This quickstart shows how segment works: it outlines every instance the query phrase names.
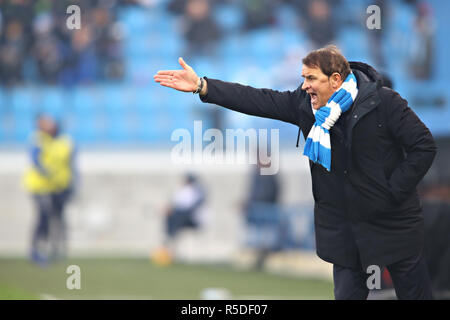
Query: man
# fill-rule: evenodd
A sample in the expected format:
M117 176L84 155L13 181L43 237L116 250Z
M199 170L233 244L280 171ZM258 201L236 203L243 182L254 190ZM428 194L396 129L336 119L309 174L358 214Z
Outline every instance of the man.
M66 255L66 237L64 215L64 209L72 191L74 183L73 161L74 155L74 146L69 138L59 135L57 123L50 116L42 115L37 118L38 129L34 135L30 152L31 166L27 170L24 177L25 188L32 194L37 213L37 222L33 231L31 247L31 260L39 265L45 265L51 260L62 258Z
M261 168L270 166L261 161L259 145L256 152L257 163L252 169L250 179L249 192L246 200L243 204L243 211L247 229L246 236L247 234L246 244L256 250L256 258L254 264L254 268L258 270L263 269L265 263L270 254L282 249L285 232L285 225L279 205L280 191L279 174L265 175L261 175Z
M178 232L185 228L196 228L199 226L200 214L200 210L205 200L205 193L196 176L192 174L187 174L181 187L174 194L171 205L167 211L166 228L168 238L172 240Z
M197 229L201 228L204 220L203 211L203 205L206 199L206 192L196 176L189 172L183 179L183 184L176 190L166 211L165 224L165 237L163 246L157 249L153 254L153 260L156 264L163 265L169 265L175 257L176 251L176 238L179 233L186 229Z
M259 89L212 79L198 77L192 68L180 58L181 70L159 71L153 78L162 85L183 91L200 93L201 100L251 115L277 119L297 125L307 138L304 152L309 158L315 209L316 251L319 257L333 264L334 291L336 299L366 299L368 295L368 267L373 265L390 270L398 299L432 299L430 283L422 252L423 244L423 217L416 187L431 165L436 153L436 148L432 135L397 92L382 86L381 76L369 65L359 62L348 62L335 46L329 46L309 53L303 60L302 76L305 80L296 90L283 92L266 89Z

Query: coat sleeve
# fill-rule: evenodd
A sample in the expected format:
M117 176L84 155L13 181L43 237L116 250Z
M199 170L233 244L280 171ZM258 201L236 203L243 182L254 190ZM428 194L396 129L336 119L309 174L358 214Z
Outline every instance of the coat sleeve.
M427 172L431 166L437 151L436 145L433 137L429 130L408 105L406 100L402 99L398 93L390 91L392 95L391 102L388 109L387 125L389 130L396 142L401 145L406 156L402 162L397 165L392 174L389 181L392 194L396 200L400 203L407 199L408 197Z
M251 115L279 120L297 125L299 121L299 114L301 99L306 97L306 93L299 88L294 91L286 91L282 92L269 89L259 89L235 83L221 81L220 80L206 78L208 87L208 93L204 96L199 97L204 102L213 103L232 110Z

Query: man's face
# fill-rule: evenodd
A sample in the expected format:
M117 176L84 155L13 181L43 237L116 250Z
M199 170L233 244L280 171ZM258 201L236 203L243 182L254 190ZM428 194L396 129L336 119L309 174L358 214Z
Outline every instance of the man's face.
M335 90L329 77L322 72L319 67L309 67L303 64L302 73L302 77L305 79L302 88L304 90L310 95L312 107L316 110L326 105L327 102Z

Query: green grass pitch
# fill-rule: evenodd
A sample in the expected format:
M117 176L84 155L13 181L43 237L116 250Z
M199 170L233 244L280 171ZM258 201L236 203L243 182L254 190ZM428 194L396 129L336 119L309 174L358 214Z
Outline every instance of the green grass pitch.
M201 292L207 288L225 288L230 294L230 299L254 299L258 300L273 299L299 300L308 299L320 300L325 299L333 299L333 284L329 281L292 276L271 274L271 273L237 269L224 265L184 264L178 263L163 267L152 264L149 259L117 258L102 259L98 258L69 259L44 267L39 267L24 259L0 258L0 299L96 299L117 299L196 300L202 298ZM68 265L79 265L81 272L81 289L75 289L69 290L66 286L67 278L71 275L66 273Z

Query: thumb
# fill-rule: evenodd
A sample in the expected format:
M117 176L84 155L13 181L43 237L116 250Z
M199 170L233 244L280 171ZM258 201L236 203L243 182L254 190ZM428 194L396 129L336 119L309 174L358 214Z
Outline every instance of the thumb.
M182 57L179 57L178 61L182 68L186 70L190 68L191 68L183 59Z

